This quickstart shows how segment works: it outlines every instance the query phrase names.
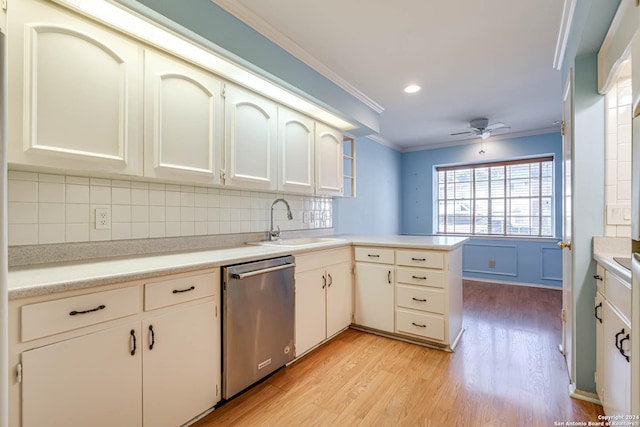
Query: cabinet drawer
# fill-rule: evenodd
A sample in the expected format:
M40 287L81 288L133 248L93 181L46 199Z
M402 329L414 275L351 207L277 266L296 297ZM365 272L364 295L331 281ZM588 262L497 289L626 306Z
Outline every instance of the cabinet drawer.
M355 247L355 257L356 261L370 262L386 264L394 264L395 257L393 249L376 248L368 247Z
M407 266L420 267L436 269L444 269L444 253L435 251L428 251L424 250L420 251L416 250L397 250L396 253L397 264Z
M21 310L21 335L22 341L27 341L123 317L137 313L140 308L140 292L138 287L133 286L125 288L76 296L23 306Z
M184 276L145 284L145 311L151 310L214 295L219 292L220 280L219 269L215 272L211 272L203 274Z
M608 271L605 272L605 287L606 291L605 296L613 306L615 306L628 321L631 319L631 288L627 283Z
M597 264L597 268L596 275L600 279L596 278L596 281L597 291L604 295L605 293L604 288L605 270L603 266L599 264Z
M443 341L445 326L443 317L434 315L419 313L415 313L399 309L396 313L396 324L397 332L401 333L421 336L425 338L433 339Z
M396 290L397 306L423 311L426 311L435 313L444 314L445 302L445 295L444 290L421 287L402 285L397 285Z
M325 268L328 266L346 262L351 263L351 247L345 247L343 248L335 249L324 251L311 252L295 256L295 260L296 266L295 270L296 274L302 272L321 268Z
M399 283L405 283L426 286L430 286L443 288L445 283L445 272L438 270L434 270L402 267L398 267L396 273L396 281Z

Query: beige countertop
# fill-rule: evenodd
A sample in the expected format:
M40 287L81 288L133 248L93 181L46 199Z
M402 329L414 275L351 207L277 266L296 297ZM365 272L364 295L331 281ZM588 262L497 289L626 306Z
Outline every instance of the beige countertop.
M631 238L618 238L598 236L593 236L593 258L604 267L626 281L630 286L631 282L631 271L625 268L615 261L613 257L631 257Z
M250 244L228 248L142 256L133 256L63 263L44 264L10 269L8 276L8 295L10 300L136 280L162 275L178 273L275 257L351 245L359 245L401 247L423 249L451 250L462 245L469 238L463 237L425 236L331 236L325 240L320 240L316 243L300 244L293 246L280 245L266 246Z

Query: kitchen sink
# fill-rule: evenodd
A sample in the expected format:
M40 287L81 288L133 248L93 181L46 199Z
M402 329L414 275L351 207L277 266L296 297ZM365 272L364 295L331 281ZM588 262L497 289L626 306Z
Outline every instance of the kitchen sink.
M315 237L305 237L301 238L289 238L271 241L267 241L251 242L248 244L255 245L273 246L280 247L295 247L308 245L312 245L324 243L335 243L342 242L345 240L337 238Z

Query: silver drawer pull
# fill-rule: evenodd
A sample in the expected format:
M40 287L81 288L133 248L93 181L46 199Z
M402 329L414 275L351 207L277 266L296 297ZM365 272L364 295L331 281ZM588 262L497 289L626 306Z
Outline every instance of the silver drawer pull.
M95 308L82 311L77 311L75 310L70 312L69 315L72 316L89 313L99 311L105 309L106 307L105 305L101 305Z
M427 299L420 299L414 297L412 298L414 301L421 302L427 302Z
M412 326L413 325L417 327L419 327L426 328L426 324L418 324L414 322L412 322Z
M428 277L420 276L414 276L416 275L412 276L413 279L426 280L427 278Z
M293 268L296 266L294 262L281 265L252 271L241 273L233 274L232 276L234 279L241 280L259 275L286 269Z
M191 287L184 289L175 289L171 292L174 294L187 292L195 290L195 286L191 286Z
M381 256L377 254L369 254L366 256L374 258L378 258Z
M412 257L412 259L411 257L412 261L422 261L422 262L426 261L426 258L418 258Z

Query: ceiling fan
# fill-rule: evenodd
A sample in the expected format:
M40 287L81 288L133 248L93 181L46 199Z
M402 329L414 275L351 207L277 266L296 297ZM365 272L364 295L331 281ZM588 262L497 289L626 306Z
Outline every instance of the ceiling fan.
M492 132L498 129L509 129L510 127L506 126L504 123L500 122L489 124L489 120L486 118L478 118L470 121L470 130L449 134L452 136L480 136L483 140L491 136Z

